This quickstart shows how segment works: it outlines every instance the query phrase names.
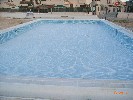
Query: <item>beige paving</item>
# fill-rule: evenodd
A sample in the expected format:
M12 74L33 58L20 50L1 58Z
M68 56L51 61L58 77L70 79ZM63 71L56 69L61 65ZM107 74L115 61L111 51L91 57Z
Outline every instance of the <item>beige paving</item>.
M0 30L8 28L14 26L25 23L26 22L28 22L32 20L33 19L17 19L13 18L15 19L11 18L8 18L0 17Z
M90 12L90 14L82 12L53 12L52 15L49 11L49 13L35 13L32 15L31 13L28 17L26 11L25 13L19 12L10 12L12 13L8 12L0 12L0 16L2 17L15 18L41 18L52 19L56 19L61 18L59 19L63 18L64 20L64 18L77 19L98 19L97 15L92 15Z

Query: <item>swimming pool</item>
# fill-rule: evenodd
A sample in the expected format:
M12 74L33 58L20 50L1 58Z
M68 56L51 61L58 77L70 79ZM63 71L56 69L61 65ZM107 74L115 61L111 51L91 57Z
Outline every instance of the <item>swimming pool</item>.
M0 75L5 76L17 76L47 78L65 78L96 79L104 79L125 80L133 80L133 36L129 34L126 30L120 27L116 26L112 26L112 23L104 20L37 20L5 31L1 31L0 40Z

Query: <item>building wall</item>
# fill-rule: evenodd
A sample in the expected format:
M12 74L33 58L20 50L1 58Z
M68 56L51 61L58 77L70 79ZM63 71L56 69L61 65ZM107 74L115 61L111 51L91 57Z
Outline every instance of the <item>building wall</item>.
M10 3L16 5L17 6L25 5L25 4L20 4L20 1L22 1L22 0L12 0L13 2L8 2L8 0L0 0L0 8L4 7L3 8L11 8L11 6L8 5ZM89 4L92 2L92 0L68 0L71 4L73 4L73 7L80 7L80 5ZM64 5L65 6L64 3L65 3L64 0L46 0L46 1L41 1L41 4L39 5L46 4L46 5L52 5L55 4L56 7L57 5ZM38 4L34 3L35 6L38 6ZM26 0L26 1L30 1L30 0ZM38 2L40 3L40 1L38 0ZM68 7L70 7L70 3ZM11 1L11 0L9 0L9 1ZM35 0L33 0L34 2ZM4 2L7 2L7 3ZM7 3L8 3L8 4Z
M98 14L105 14L105 13L109 13L109 12L117 12L118 9L121 9L121 12L123 12L125 8L124 6L121 6L121 7L117 7L114 5L115 2L120 2L120 4L122 4L122 2L120 0L100 0L100 1L95 1L96 4L98 5L96 6L96 13L98 15ZM100 8L100 11L98 9ZM98 8L98 7L100 7ZM102 6L102 7L101 7ZM102 9L101 9L102 8Z
M16 7L20 6L20 1L22 0L12 0L12 3L11 0L9 0L11 2L8 2L8 0L4 0L0 0L0 8L10 8L14 7L14 6L10 6L12 5L16 5L15 6Z
M80 5L84 5L86 2L86 0L68 0L72 5L73 3L73 7L80 7ZM70 5L69 6L70 8Z
M60 5L64 5L64 0L47 0L45 1L41 1L41 4L51 5L55 4L55 6Z
M85 1L87 5L88 4L89 4L93 1L91 0L87 0Z
M96 12L97 16L99 14L107 13L110 9L110 12L114 12L114 11L116 12L118 8L116 7L109 7L109 5L114 5L114 2L120 1L121 2L120 0L66 0L67 1L69 1L69 4L68 5L64 5L65 2L65 0L43 0L42 2L41 0L41 4L40 4L38 4L34 3L35 8L36 6L44 4L45 5L52 5L54 4L55 6L59 5L63 5L67 7L70 7L71 4L73 7L80 7L80 5L88 4L88 5L93 1L95 6L93 7L95 8L91 8ZM13 4L17 7L22 5L23 6L27 4L19 4L21 3L19 2L23 0L12 0L13 2L8 2L8 0L4 0L0 0L0 8L11 8L14 6L10 6L7 4ZM101 5L104 6L104 9L100 9L102 8ZM40 0L37 1L40 3L40 1ZM29 1L31 0L27 0L25 1ZM33 0L34 2L36 1L34 0ZM9 0L10 1L12 1L10 0Z

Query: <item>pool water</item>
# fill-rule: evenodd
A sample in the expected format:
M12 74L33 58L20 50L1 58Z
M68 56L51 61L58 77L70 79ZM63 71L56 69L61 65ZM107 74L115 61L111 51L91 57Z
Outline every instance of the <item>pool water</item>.
M104 79L127 80L133 80L133 38L108 25L101 20L41 20L24 26L1 34L0 37L0 75L9 76L22 76L29 77L60 78L70 78L93 79Z

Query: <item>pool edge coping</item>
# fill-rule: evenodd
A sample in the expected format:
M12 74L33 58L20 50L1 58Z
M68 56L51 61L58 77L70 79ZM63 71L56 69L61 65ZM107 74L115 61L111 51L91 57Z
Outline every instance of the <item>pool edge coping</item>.
M123 80L107 79L90 79L74 78L46 78L30 77L18 77L2 76L4 77L0 77L0 81L1 79L0 83L10 83L8 84L12 83L27 84L32 84L43 85L48 86L46 85L61 86L65 86L80 87L95 87L110 88L132 88L133 90L133 80Z

